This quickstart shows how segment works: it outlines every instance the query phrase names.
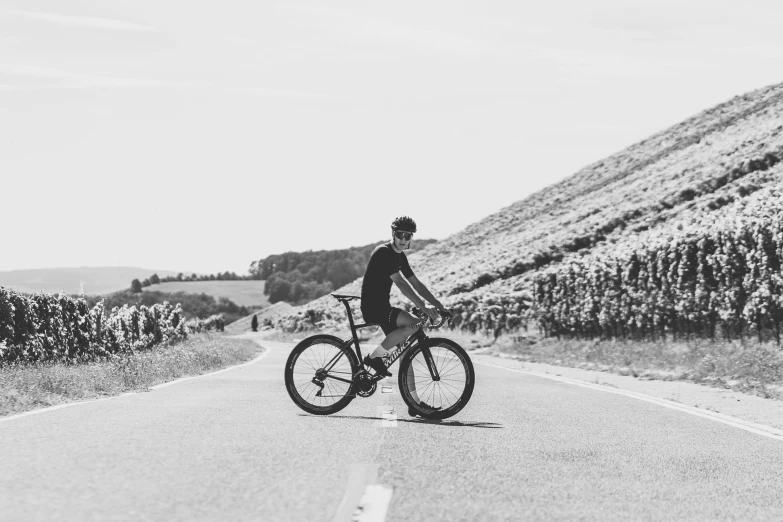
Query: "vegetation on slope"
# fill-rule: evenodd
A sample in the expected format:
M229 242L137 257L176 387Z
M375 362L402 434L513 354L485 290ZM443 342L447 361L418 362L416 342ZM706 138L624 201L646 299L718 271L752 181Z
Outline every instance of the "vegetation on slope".
M760 342L772 335L778 344L783 320L783 279L780 274L783 257L783 189L770 186L714 212L699 212L683 216L669 226L646 232L624 241L611 251L599 251L558 264L536 277L532 315L546 334L596 338L619 337L665 339L668 332L674 337L698 336L731 339L754 333Z

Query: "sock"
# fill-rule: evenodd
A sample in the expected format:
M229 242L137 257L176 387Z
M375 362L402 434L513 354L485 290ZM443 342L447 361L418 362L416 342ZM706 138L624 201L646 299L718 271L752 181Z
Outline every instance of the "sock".
M374 349L370 354L369 357L372 359L377 357L381 357L387 353L387 350L381 345L380 345Z

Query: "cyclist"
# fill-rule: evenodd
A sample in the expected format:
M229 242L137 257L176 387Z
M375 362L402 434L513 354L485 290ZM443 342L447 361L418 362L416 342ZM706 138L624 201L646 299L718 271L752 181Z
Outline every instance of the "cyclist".
M444 314L451 314L415 275L410 266L404 251L410 248L411 239L417 229L415 221L406 215L395 219L391 224L392 240L375 248L368 263L363 280L361 296L361 311L366 322L380 325L386 336L380 345L365 357L364 363L373 368L378 375L391 376L384 358L392 349L416 331L416 325L420 320L409 313L390 305L390 294L392 282L417 307L425 313L432 323L437 320L437 312L423 302L421 296Z

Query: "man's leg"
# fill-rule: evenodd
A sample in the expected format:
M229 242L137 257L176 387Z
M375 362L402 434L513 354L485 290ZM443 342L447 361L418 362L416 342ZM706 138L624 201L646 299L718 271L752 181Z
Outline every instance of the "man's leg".
M396 346L404 341L409 336L414 333L416 328L412 326L420 322L420 320L409 313L401 310L397 316L396 323L398 328L388 334L379 346L370 354L370 358L380 357Z

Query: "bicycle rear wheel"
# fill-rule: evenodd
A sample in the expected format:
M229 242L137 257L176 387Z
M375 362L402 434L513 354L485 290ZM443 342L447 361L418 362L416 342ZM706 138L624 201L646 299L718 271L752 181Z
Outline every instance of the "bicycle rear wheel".
M360 368L355 354L339 338L328 335L314 335L300 342L292 351L287 360L285 370L285 384L289 395L297 406L309 413L319 415L333 414L345 408L356 395L353 376Z
M406 404L424 418L433 419L443 419L451 417L463 409L471 397L475 383L475 375L472 363L466 352L456 343L446 338L429 338L407 352L401 361L398 380L401 396ZM434 379L427 363L428 353L432 355L432 362L437 370L438 380Z

